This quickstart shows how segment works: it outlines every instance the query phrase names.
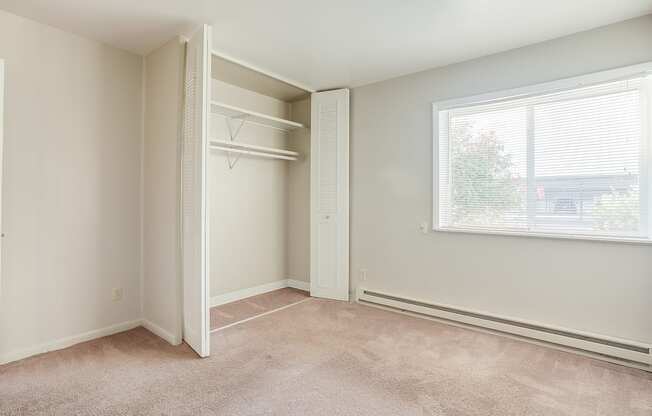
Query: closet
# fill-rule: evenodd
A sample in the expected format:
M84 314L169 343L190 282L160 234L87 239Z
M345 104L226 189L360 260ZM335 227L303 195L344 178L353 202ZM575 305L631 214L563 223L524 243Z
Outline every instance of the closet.
M181 243L183 298L183 339L202 357L210 354L210 307L218 300L267 287L280 287L290 281L309 287L311 296L345 300L349 299L349 202L348 198L349 140L349 92L345 89L316 92L235 61L212 50L211 26L205 26L187 42L181 160L181 202L182 228Z

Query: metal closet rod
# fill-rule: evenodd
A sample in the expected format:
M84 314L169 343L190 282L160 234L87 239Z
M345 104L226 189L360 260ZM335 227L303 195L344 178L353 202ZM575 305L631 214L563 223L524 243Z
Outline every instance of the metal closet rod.
M292 156L288 156L280 154L270 153L251 150L240 149L232 147L215 144L210 143L210 147L214 149L224 151L230 153L235 153L268 158L277 159L287 160L292 161L296 161L298 157Z
M215 139L210 141L211 145L222 145L232 147L243 148L256 151L260 151L266 153L270 153L281 154L298 157L299 153L297 152L281 149L262 146L241 142L237 142L233 140L219 140Z

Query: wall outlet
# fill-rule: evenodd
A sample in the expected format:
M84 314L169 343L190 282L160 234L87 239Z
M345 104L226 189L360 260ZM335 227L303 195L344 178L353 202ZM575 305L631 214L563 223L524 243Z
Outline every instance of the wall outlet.
M122 300L123 298L123 289L121 288L113 288L112 291L112 301L114 302L118 302Z
M426 220L419 225L419 230L424 234L428 234L430 230L429 229L429 224Z
M367 280L367 274L368 270L365 268L361 268L359 271L359 277L361 282L363 282Z

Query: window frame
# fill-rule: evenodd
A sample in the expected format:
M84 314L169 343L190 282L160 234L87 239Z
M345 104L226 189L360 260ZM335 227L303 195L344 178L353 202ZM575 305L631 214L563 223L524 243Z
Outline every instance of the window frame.
M647 88L647 94L643 95L643 131L641 155L641 179L647 186L641 187L641 203L647 212L646 218L641 218L647 236L638 238L632 237L603 236L586 234L552 233L529 231L517 231L444 227L439 227L439 150L440 146L439 127L439 112L461 107L519 99L599 84L642 75L652 76L652 62L634 65L541 83L511 89L495 91L476 95L432 102L432 181L432 228L434 232L543 238L552 239L600 241L641 244L652 244L652 84Z

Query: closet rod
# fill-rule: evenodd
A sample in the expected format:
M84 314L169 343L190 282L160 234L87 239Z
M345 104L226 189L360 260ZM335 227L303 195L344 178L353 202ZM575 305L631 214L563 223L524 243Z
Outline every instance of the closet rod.
M299 153L292 151L262 146L254 145L246 143L224 140L211 140L211 144L232 146L242 148L265 152L281 154L291 156L299 156Z
M281 155L279 154L267 153L255 151L239 149L230 147L213 144L209 146L214 149L224 151L230 153L236 153L254 156L258 156L262 157L285 160L296 161L297 159L296 157Z

